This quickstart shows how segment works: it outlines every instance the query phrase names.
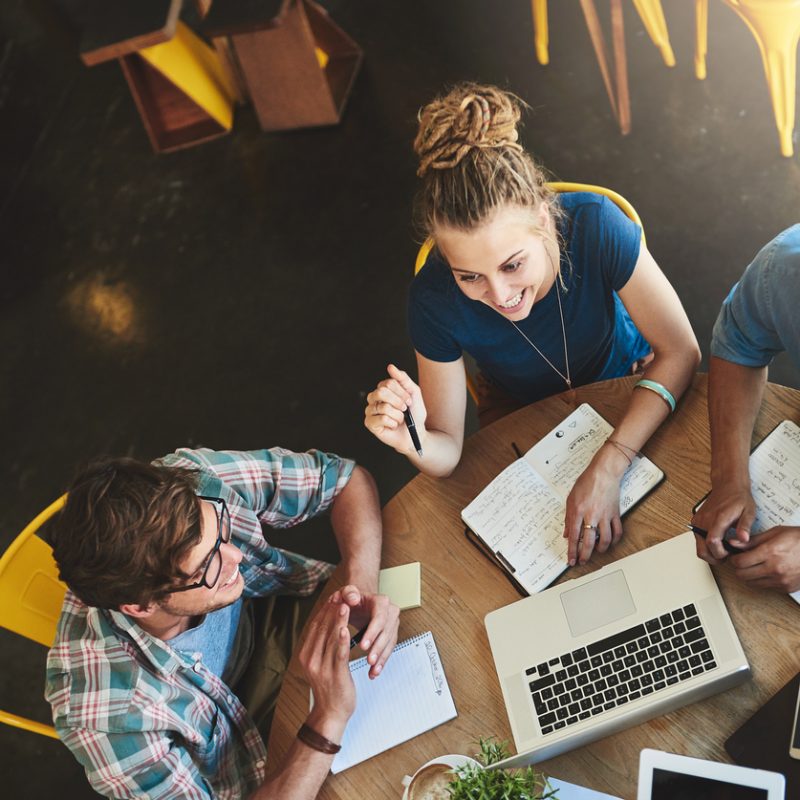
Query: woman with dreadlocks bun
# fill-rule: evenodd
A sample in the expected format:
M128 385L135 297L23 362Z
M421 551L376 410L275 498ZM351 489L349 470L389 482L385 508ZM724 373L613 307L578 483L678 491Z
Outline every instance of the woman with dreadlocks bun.
M646 370L618 427L576 483L567 501L564 536L569 538L569 563L586 563L595 547L602 553L622 536L619 508L620 480L633 458L674 407L701 359L697 342L678 297L641 240L643 232L606 197L588 193L553 194L546 185L544 175L518 141L519 99L494 87L463 83L422 109L415 144L422 184L415 205L421 233L432 238L436 246L413 282L409 300L409 327L417 358L418 384L392 364L388 375L367 398L365 425L375 436L404 455L425 474L447 477L461 459L466 395L463 353L469 353L478 365L479 413L482 425L524 405L570 388ZM413 414L423 454L418 456L404 422L405 408Z

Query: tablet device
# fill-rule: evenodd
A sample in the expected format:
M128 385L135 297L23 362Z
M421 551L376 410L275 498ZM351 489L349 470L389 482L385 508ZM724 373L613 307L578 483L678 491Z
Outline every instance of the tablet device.
M648 749L641 750L637 800L716 800L721 797L727 800L784 800L785 782L782 774L709 761Z

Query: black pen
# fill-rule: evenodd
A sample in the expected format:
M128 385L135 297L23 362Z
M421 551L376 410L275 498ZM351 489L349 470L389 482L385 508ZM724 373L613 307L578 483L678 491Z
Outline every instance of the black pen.
M423 453L413 417L408 407L404 412L404 419L414 446L418 455L422 457Z
M723 538L721 541L723 548L729 553L739 553L744 552L739 548L734 547L727 539ZM705 540L708 535L708 531L693 525L687 523L687 528L697 535L701 536Z
M367 629L367 626L363 626L350 640L350 649L356 647L361 641Z
M511 446L515 454L518 458L522 458L522 453L516 443L512 441Z

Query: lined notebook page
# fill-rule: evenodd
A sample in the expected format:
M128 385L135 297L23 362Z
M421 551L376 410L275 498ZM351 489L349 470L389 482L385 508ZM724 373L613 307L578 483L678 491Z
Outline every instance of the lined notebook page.
M778 525L800 526L800 427L790 420L785 420L773 430L751 454L749 463L751 490L757 509L756 517L752 529L754 535ZM800 604L800 590L789 595Z
M369 666L365 657L349 663L355 685L357 701L356 710L347 726L340 751L333 760L331 771L335 774L412 738L456 717L457 713L432 634L430 630L397 645L379 677L371 681L368 676Z
M513 568L514 578L531 594L538 592L554 581L567 568L567 540L562 537L565 511L564 501L523 458L515 461L487 486L476 499L463 510L462 517L466 524L483 539L500 560Z
M462 519L491 549L530 595L548 587L567 567L567 541L563 536L566 499L574 484L614 428L589 405L582 404L524 455L500 473L462 512ZM620 483L620 511L624 514L663 478L663 472L647 458L636 456Z
M757 512L752 531L758 533L778 525L800 526L800 428L793 421L785 420L773 430L751 454L749 463L752 494L757 507Z

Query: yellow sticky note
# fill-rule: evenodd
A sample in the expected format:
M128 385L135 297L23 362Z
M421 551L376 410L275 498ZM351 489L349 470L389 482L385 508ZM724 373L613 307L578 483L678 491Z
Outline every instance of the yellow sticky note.
M421 603L421 570L419 561L408 564L384 569L379 572L379 593L387 595L392 602L402 610L419 607Z

